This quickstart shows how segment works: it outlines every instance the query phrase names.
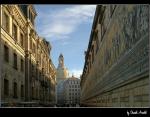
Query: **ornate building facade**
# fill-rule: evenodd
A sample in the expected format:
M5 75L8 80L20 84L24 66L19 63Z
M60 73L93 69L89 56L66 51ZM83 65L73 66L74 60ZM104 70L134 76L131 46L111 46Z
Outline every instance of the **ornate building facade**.
M36 32L34 24L35 18L37 14L33 6L34 5L0 5L0 42L0 54L1 58L0 61L0 84L1 98L0 102L5 106L17 106L22 103L27 102L35 102L41 104L51 104L55 102L55 92L56 76L55 67L52 62L50 57L51 45L44 39L38 36Z
M63 85L63 89L64 103L66 106L79 106L80 104L80 79L77 78L73 76L69 78L64 81Z
M96 10L89 42L88 48L86 52L85 59L85 63L81 80L81 104L84 106L117 107L149 107L149 11L149 6L147 5L98 5Z

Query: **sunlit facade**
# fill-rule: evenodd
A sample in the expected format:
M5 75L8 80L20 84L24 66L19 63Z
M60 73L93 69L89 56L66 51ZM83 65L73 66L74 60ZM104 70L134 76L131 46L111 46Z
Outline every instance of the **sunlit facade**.
M56 75L56 71L52 61L50 57L51 46L49 42L39 36L36 31L34 26L35 18L37 14L35 10L33 5L0 5L0 26L1 28L0 39L0 84L1 82L0 89L2 106L18 106L22 105L26 102L34 102L41 105L47 105L45 104L51 105L55 103L55 93Z

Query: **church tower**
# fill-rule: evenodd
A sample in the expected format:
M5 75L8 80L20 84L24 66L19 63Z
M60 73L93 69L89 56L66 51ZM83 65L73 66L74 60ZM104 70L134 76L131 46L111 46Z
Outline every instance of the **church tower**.
M60 81L66 80L64 79L68 78L68 71L64 64L64 59L63 54L60 54L58 60L59 63L58 64L56 76L57 81L57 85Z
M58 60L59 62L58 67L60 68L64 68L64 58L62 54L61 53Z
M63 54L60 54L59 58L58 59L58 65L56 73L56 79L57 83L56 90L57 88L56 92L57 104L61 104L64 103L63 98L64 97L63 94L63 83L69 76L67 68L65 67Z

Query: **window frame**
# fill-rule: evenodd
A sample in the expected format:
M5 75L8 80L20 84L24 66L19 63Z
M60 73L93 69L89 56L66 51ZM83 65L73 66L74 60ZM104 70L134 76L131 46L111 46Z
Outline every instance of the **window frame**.
M17 54L15 53L14 52L13 57L14 61L13 59L13 65L14 69L18 70L16 69L18 69L17 62Z
M22 83L21 88L21 98L25 97L24 96L24 85Z
M12 36L13 38L17 43L18 39L18 29L16 23L13 22L12 25ZM16 28L17 29L15 29L15 28ZM16 30L16 33L15 31Z
M24 61L21 57L20 63L21 62L20 68L21 72L24 72Z
M10 33L10 29L9 31L10 25L9 20L9 16L6 12L6 11L3 10L2 18L3 16L2 21L2 26L4 30L8 33ZM6 16L5 18L3 17ZM6 17L7 17L7 18L6 19ZM7 25L4 25L5 24Z
M13 97L16 98L18 97L17 90L17 83L15 81L13 84Z
M4 80L4 96L9 96L9 80L5 79ZM7 82L8 83L5 82L6 80Z
M24 35L21 31L20 33L20 44L23 49L24 47Z
M4 61L8 63L9 63L9 47L6 45L4 45Z

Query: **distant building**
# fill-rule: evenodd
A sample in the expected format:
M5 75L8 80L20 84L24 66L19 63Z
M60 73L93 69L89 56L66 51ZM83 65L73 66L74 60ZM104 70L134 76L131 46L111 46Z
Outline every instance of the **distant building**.
M81 102L83 106L88 106L111 107L149 107L149 46L149 5L98 5L96 9L95 15L91 32L88 48L86 52L85 58L85 62L83 72L81 78Z
M64 101L64 104L67 106L76 106L80 104L80 79L77 78L73 76L69 78L64 81L63 86L64 90L63 88Z
M57 86L56 87L57 90L56 93L56 99L57 97L56 101L58 102L55 102L59 105L63 105L63 101L64 103L63 98L63 84L64 80L66 80L68 78L69 74L67 69L64 64L64 58L62 54L61 53L58 60L59 62L56 73Z

